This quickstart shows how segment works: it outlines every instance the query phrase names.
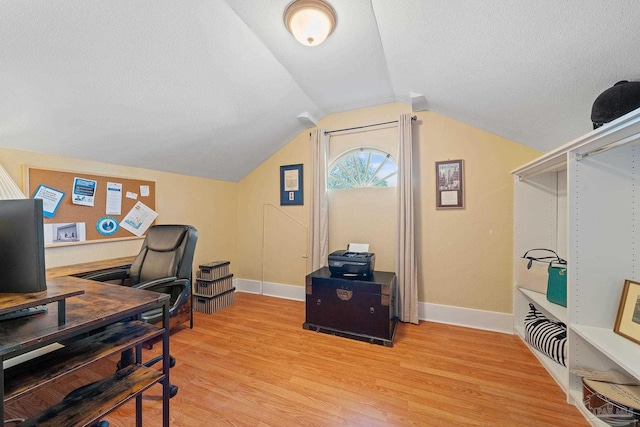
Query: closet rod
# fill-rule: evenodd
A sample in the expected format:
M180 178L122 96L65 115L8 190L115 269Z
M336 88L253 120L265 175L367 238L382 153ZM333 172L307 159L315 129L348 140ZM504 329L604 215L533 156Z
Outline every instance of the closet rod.
M394 120L396 121L393 121L378 123L360 126L356 127L340 129L332 130L323 132L326 134L329 134L337 132L352 130L360 129L370 127L388 124L394 123L398 123L398 120ZM417 116L412 116L411 119L413 121L417 120Z

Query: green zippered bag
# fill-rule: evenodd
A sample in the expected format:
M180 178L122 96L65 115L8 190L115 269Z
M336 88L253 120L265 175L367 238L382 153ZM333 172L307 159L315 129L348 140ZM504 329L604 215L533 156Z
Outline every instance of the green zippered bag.
M567 305L567 269L566 265L555 265L552 263L548 269L548 280L546 296L548 301L566 307Z

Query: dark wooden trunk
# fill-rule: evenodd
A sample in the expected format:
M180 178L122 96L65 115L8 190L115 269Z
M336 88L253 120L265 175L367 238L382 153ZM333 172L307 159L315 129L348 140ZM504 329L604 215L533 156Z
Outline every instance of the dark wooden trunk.
M324 267L306 276L306 321L303 328L332 333L391 346L393 342L393 336L397 319L394 312L394 307L396 291L396 277L394 273L388 272L374 272L370 278L358 278L336 277L332 276L328 268Z

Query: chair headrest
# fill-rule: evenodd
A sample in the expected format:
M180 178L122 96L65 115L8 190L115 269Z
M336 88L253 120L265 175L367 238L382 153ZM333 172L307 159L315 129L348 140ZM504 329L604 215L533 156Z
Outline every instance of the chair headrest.
M176 250L182 242L185 234L186 234L189 228L187 226L179 225L159 225L149 228L146 238L146 245L151 250L159 252L168 252Z

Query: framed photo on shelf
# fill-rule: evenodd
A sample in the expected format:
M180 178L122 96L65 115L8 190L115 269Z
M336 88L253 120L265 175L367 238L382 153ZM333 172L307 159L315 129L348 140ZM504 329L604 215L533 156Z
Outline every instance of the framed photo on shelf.
M280 205L303 205L303 164L297 164L295 165L280 166Z
M636 343L640 344L640 283L629 280L625 280L624 286L618 311L614 328L614 332Z
M436 162L436 209L447 209L464 208L464 183L463 160L449 160Z

